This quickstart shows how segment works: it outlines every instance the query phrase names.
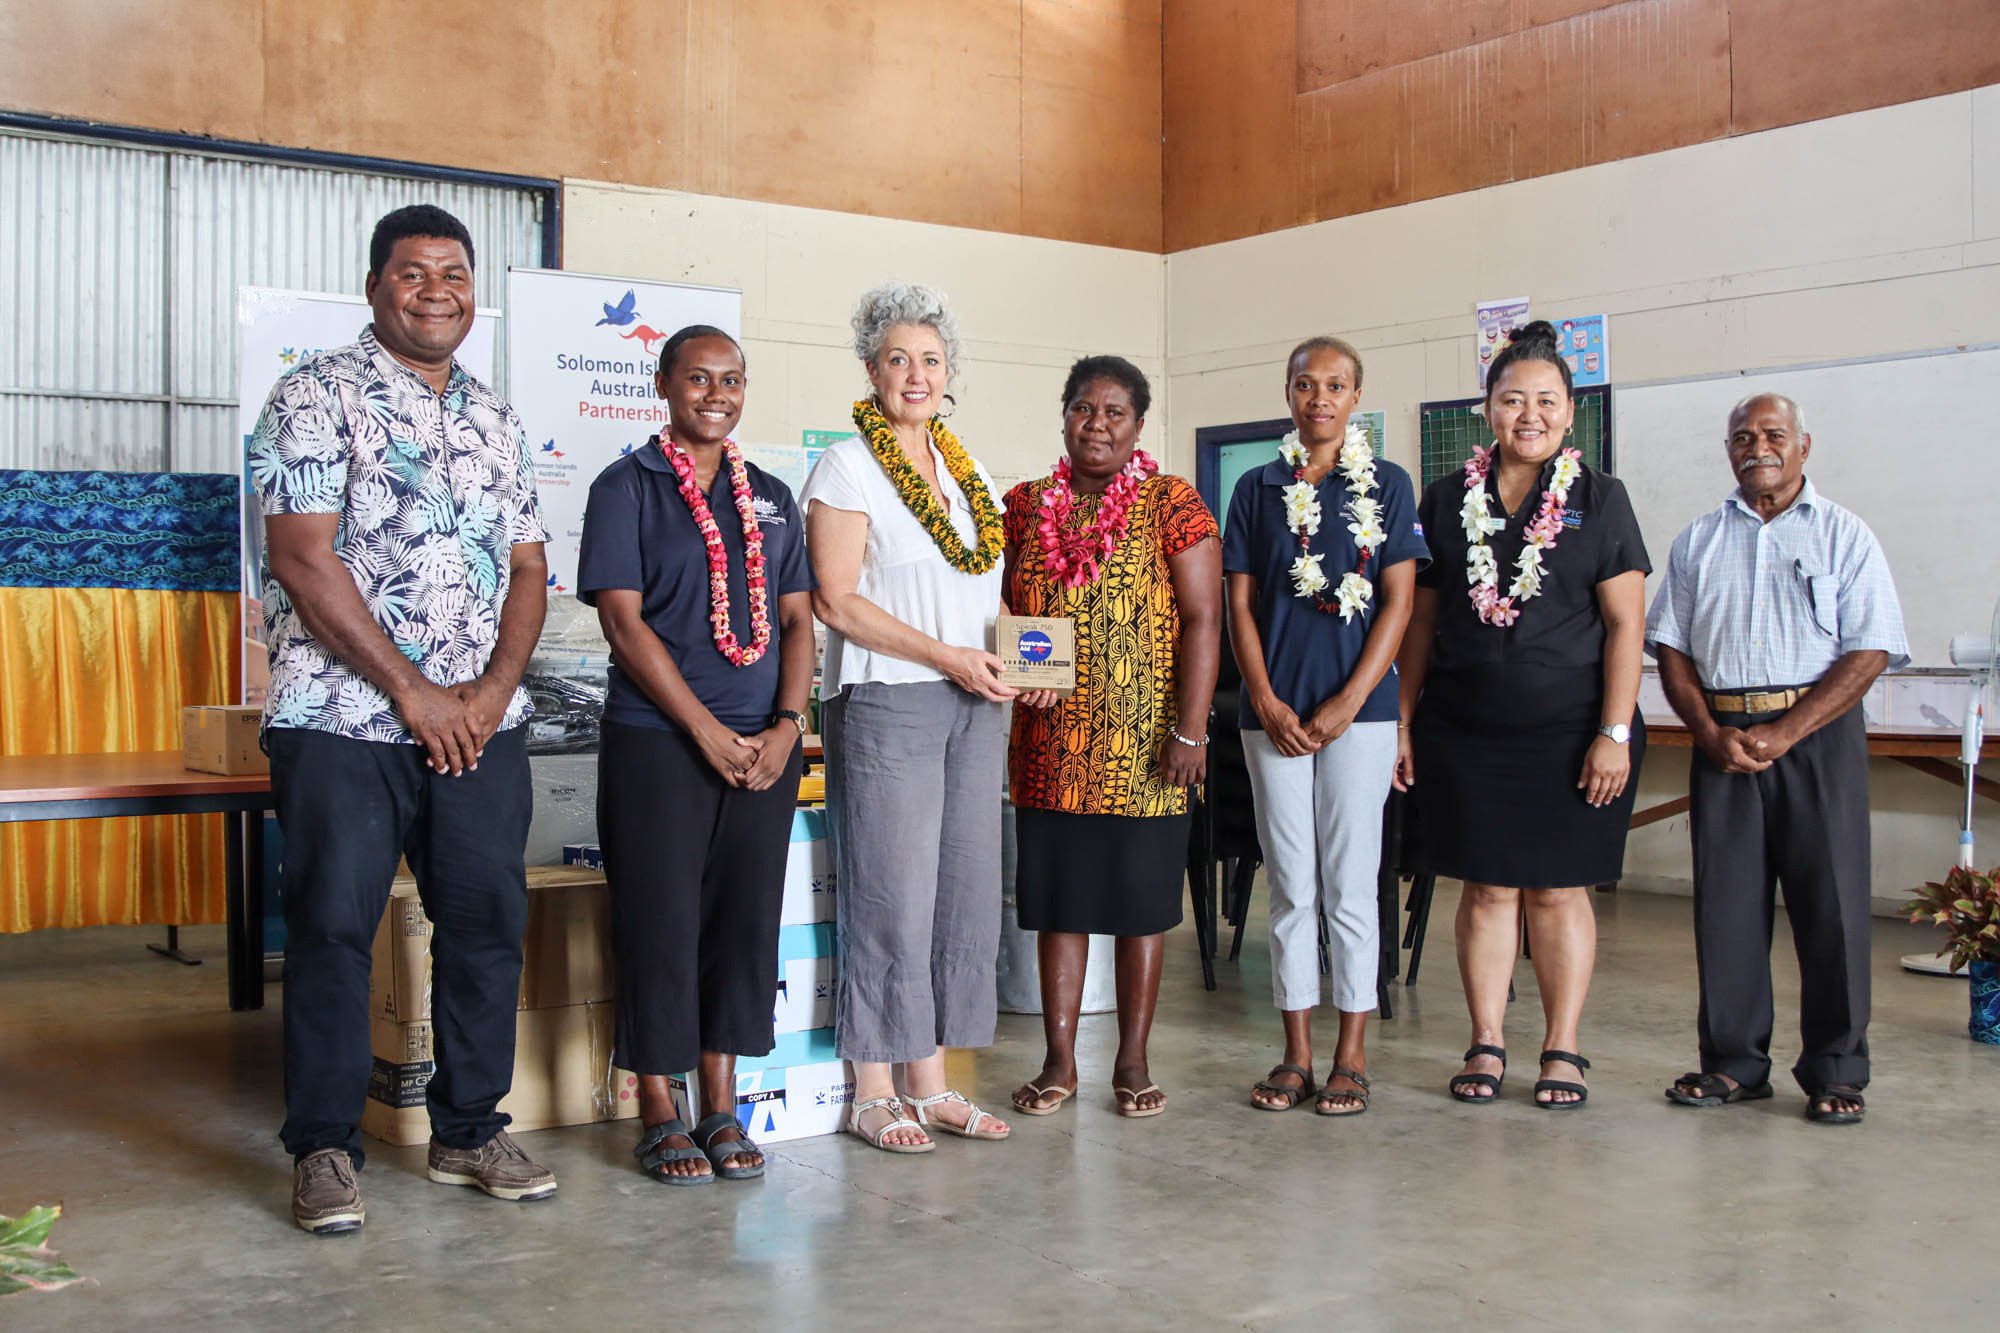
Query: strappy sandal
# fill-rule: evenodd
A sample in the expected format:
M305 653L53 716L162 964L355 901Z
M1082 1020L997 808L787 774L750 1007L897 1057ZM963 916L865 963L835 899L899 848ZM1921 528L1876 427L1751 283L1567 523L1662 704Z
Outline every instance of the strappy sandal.
M1336 1066L1332 1071L1326 1084L1319 1092L1314 1108L1317 1115L1332 1117L1357 1115L1366 1112L1369 1104L1371 1085L1368 1078L1353 1069ZM1360 1091L1332 1089L1333 1080L1342 1077L1351 1080ZM1355 1104L1336 1105L1341 1098Z
M1475 1044L1468 1049L1462 1059L1468 1063L1476 1057L1485 1056L1497 1059L1503 1068L1500 1075L1462 1072L1453 1076L1447 1085L1450 1095L1461 1102L1473 1104L1486 1104L1498 1101L1505 1074L1507 1059L1505 1048L1487 1044ZM1490 1096L1460 1090L1465 1087L1484 1087L1491 1089Z
M1851 1124L1861 1122L1865 1114L1865 1100L1861 1089L1853 1085L1827 1085L1811 1095L1807 1101L1805 1115L1809 1121L1825 1124ZM1836 1100L1854 1103L1854 1110L1838 1110L1831 1104Z
M1564 1080L1540 1079L1534 1085L1535 1105L1541 1109L1568 1110L1582 1107L1588 1100L1589 1090L1585 1085ZM1576 1053L1552 1049L1540 1052L1539 1063L1563 1062L1571 1064L1581 1071L1586 1071L1591 1067L1589 1061ZM1565 1092L1576 1094L1573 1101L1541 1100L1539 1094Z
M982 1131L981 1127L986 1121L999 1119L973 1103L957 1091L948 1089L938 1094L921 1098L902 1097L902 1101L914 1111L916 1123L927 1130L936 1129L959 1137L988 1141L1003 1140L1011 1134L1011 1127ZM933 1118L928 1115L929 1108L948 1101L960 1102L967 1107L968 1112L965 1124L959 1125L942 1118Z
M682 1120L675 1118L646 1129L634 1151L641 1169L657 1182L669 1185L686 1186L712 1183L715 1178L713 1171L697 1175L687 1175L666 1171L662 1168L683 1161L706 1160L706 1154L697 1146L675 1147L664 1146L667 1139L676 1135L687 1137L692 1145L693 1134Z
M1664 1092L1667 1099L1681 1105L1699 1108L1710 1108L1743 1101L1770 1099L1775 1093L1769 1081L1755 1085L1737 1084L1733 1086L1719 1074L1691 1071L1682 1076Z
M936 1142L928 1138L922 1143L899 1143L886 1141L886 1135L898 1127L919 1125L903 1113L902 1099L894 1094L857 1103L852 1106L847 1127L849 1132L876 1148L887 1152L903 1154L929 1153L935 1149ZM867 1110L885 1109L891 1118L880 1128L872 1133L861 1128L858 1121Z
M1075 1096L1076 1087L1066 1088L1052 1084L1046 1087L1028 1083L1022 1086L1031 1096L1025 1101L1017 1092L1011 1099L1013 1109L1019 1113L1034 1116L1045 1116L1055 1114ZM1058 1100L1046 1105L1040 1105L1041 1098L1055 1096Z
M729 1159L736 1156L761 1155L761 1149L748 1135L742 1133L733 1115L727 1112L717 1112L703 1119L690 1136L709 1161L715 1175L725 1179L747 1179L763 1176L766 1164L761 1161L754 1165L725 1165ZM716 1137L723 1129L737 1128L740 1136L732 1140L718 1141Z
M1139 1099L1148 1094L1162 1091L1156 1083L1150 1083L1143 1088L1135 1089L1114 1085L1113 1090L1117 1106L1117 1114L1122 1118L1146 1118L1162 1114L1167 1108L1164 1099L1157 1105L1149 1107L1140 1106Z
M1310 1069L1289 1063L1280 1063L1271 1070L1263 1080L1254 1085L1253 1092L1260 1092L1284 1098L1284 1105L1273 1105L1252 1099L1251 1104L1258 1109L1273 1112L1289 1110L1316 1091L1317 1085ZM1298 1076L1302 1081L1299 1087L1280 1085L1274 1081L1280 1073L1290 1073Z

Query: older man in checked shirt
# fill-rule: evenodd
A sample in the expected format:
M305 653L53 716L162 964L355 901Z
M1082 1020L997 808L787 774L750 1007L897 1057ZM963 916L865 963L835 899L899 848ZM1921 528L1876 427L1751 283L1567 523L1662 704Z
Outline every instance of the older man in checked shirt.
M1730 416L1725 448L1738 489L1679 535L1648 617L1646 641L1671 704L1693 734L1690 786L1698 972L1700 1070L1681 1077L1665 1094L1679 1104L1703 1108L1768 1097L1773 1008L1769 962L1776 885L1782 885L1801 973L1801 1053L1793 1069L1815 1123L1860 1122L1869 1071L1866 1035L1870 1003L1870 848L1866 734L1859 700L1883 669L1909 661L1900 608L1884 555L1862 519L1818 495L1803 473L1813 443L1798 405L1781 395L1759 393L1739 403Z

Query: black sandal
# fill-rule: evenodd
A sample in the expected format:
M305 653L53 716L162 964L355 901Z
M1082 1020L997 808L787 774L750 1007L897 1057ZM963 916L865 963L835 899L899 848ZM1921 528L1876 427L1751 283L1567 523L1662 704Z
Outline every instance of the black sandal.
M1254 1085L1253 1091L1286 1098L1284 1104L1280 1106L1259 1102L1253 1096L1251 1104L1258 1109L1275 1112L1293 1109L1298 1103L1314 1093L1317 1087L1310 1069L1293 1064L1281 1063L1273 1068L1263 1080ZM1273 1080L1281 1073L1293 1073L1302 1080L1301 1086L1293 1087L1276 1084Z
M703 1119L693 1130L690 1137L707 1158L715 1175L723 1179L749 1179L763 1176L766 1162L760 1160L754 1165L726 1165L732 1157L762 1156L762 1149L740 1128L733 1114L719 1111ZM737 1129L738 1137L732 1140L721 1140L716 1136L725 1129Z
M1370 1081L1362 1074L1349 1068L1336 1066L1316 1098L1314 1110L1317 1115L1332 1117L1357 1115L1368 1111L1371 1089ZM1358 1091L1332 1089L1333 1079L1345 1077L1355 1084ZM1353 1104L1341 1106L1332 1104L1343 1099Z
M1865 1112L1865 1100L1860 1088L1853 1085L1827 1085L1811 1095L1808 1099L1805 1114L1809 1121L1827 1124L1849 1124L1862 1122ZM1831 1104L1836 1100L1854 1103L1854 1110L1838 1110Z
M1718 1074L1689 1071L1664 1091L1667 1099L1681 1105L1699 1108L1708 1108L1744 1101L1770 1099L1775 1093L1769 1081L1755 1085L1737 1084L1733 1086Z
M706 1185L715 1181L713 1170L695 1175L685 1175L665 1170L668 1166L683 1161L706 1161L706 1154L698 1147L693 1145L693 1136L688 1126L677 1117L644 1130L633 1155L638 1158L640 1169L659 1183L678 1186ZM665 1140L676 1135L689 1139L689 1147L665 1147Z
M1588 1101L1589 1089L1582 1084L1563 1080L1541 1079L1536 1082L1533 1089L1536 1096L1535 1105L1542 1109L1566 1110L1579 1108ZM1581 1071L1588 1071L1591 1062L1576 1053L1558 1050L1544 1050L1539 1056L1540 1063L1563 1062L1571 1064ZM1544 1092L1565 1092L1577 1094L1572 1101L1541 1100L1539 1095Z
M1448 1090L1453 1098L1465 1103L1484 1104L1497 1101L1504 1079L1507 1059L1505 1048L1485 1044L1475 1044L1465 1052L1463 1059L1466 1063L1479 1056L1489 1056L1500 1060L1503 1072L1498 1076L1482 1073L1459 1073L1449 1081ZM1459 1090L1465 1086L1491 1088L1489 1096Z

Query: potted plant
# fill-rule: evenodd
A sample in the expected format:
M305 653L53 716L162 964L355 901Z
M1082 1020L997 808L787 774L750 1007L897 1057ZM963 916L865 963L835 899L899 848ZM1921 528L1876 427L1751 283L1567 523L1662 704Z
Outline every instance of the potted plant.
M1905 909L1913 923L1931 922L1947 931L1946 943L1937 954L1951 953L1950 970L1968 969L1971 981L1969 1032L1975 1041L2000 1045L2000 869L1984 872L1955 866L1943 882L1930 882L1915 891Z

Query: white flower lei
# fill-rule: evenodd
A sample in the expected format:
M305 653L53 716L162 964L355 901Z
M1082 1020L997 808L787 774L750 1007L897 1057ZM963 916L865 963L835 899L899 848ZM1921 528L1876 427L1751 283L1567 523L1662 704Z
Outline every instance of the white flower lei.
M1348 623L1372 601L1373 585L1362 571L1385 539L1380 501L1376 499L1376 458L1364 427L1349 421L1336 465L1352 497L1343 511L1359 552L1357 568L1344 574L1336 587L1333 607L1318 602L1323 610L1336 610ZM1294 482L1282 490L1286 527L1299 538L1300 554L1289 568L1296 596L1315 599L1330 583L1321 566L1323 555L1309 551L1309 537L1317 532L1322 516L1316 486L1302 478L1309 456L1295 429L1284 436L1279 449L1281 458L1294 469Z
M1543 504L1525 531L1523 548L1515 564L1515 575L1504 598L1498 592L1499 574L1497 560L1487 542L1487 536L1505 527L1505 520L1490 515L1485 482L1498 445L1475 451L1465 467L1466 493L1461 509L1462 526L1469 543L1466 558L1468 594L1481 621L1505 628L1518 618L1521 605L1542 592L1543 552L1554 548L1562 526L1566 497L1581 471L1581 452L1574 448L1563 449L1557 456Z

